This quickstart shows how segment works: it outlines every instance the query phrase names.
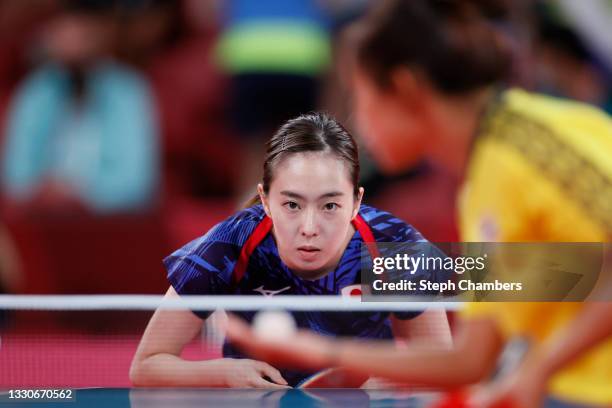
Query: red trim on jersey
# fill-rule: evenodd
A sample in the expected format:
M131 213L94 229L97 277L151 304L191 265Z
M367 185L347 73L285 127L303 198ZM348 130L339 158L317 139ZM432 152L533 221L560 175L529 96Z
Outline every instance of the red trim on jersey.
M235 285L240 282L246 271L249 259L252 253L259 244L267 235L270 231L272 227L272 220L266 215L261 222L257 226L246 242L243 246L232 275L232 281Z
M358 213L352 222L354 226L360 234L370 253L372 259L380 256L377 246L375 245L376 241L372 233L371 229L365 220Z
M251 255L255 249L267 235L272 228L272 221L270 217L265 216L249 237L243 246L239 257L236 263L232 276L232 282L235 286L240 282L244 275ZM372 258L380 256L376 245L370 245L376 242L372 233L371 229L365 220L358 214L351 223L360 234L363 240L366 244Z

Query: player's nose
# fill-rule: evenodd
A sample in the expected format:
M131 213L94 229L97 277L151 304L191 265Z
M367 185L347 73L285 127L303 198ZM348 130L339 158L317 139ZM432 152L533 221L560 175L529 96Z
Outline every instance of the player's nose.
M304 215L301 224L301 235L306 237L310 237L318 235L318 229L316 215L315 211L311 210L304 211Z

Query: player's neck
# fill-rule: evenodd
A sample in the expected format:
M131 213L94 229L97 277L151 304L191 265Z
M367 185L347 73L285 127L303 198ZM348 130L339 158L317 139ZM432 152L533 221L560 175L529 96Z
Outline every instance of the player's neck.
M467 96L456 97L446 97L437 107L436 132L438 136L433 148L434 160L439 163L455 178L459 180L463 179L469 160L473 143L481 117L494 93L493 89L488 88L473 93Z

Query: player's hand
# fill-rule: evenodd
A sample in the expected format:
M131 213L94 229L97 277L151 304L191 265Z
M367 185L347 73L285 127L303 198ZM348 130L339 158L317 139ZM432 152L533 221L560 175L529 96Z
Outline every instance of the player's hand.
M263 360L280 367L289 367L313 370L318 370L330 367L333 360L334 340L301 329L289 338L281 341L263 340L255 335L248 324L241 319L230 314L225 326L226 335L232 343L248 354L258 359Z
M223 361L223 366L221 370L225 380L227 387L234 388L261 388L284 389L291 388L278 370L265 362L248 359L241 359L225 358ZM270 381L263 377L268 377Z

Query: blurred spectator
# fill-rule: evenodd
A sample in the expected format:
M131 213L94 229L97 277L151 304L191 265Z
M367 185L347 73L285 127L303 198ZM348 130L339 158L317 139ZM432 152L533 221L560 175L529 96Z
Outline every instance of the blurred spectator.
M209 0L155 0L142 2L134 1L128 2L122 10L121 41L118 45L121 59L143 70L149 77L158 102L162 140L164 192L169 202L181 198L198 199L232 195L238 174L236 170L240 161L237 144L224 113L226 109L228 82L225 76L214 64L213 52L218 30L217 11L213 2Z
M224 2L224 28L218 47L220 64L232 77L231 104L231 121L244 141L246 157L241 178L241 191L254 192L254 185L261 177L260 164L264 149L264 142L281 123L290 118L317 108L320 89L320 80L330 61L329 19L318 1L314 0L232 0Z
M612 74L612 38L609 34L609 28L612 24L612 2L609 0L588 0L588 2L577 2L570 0L555 0L561 10L563 15L587 45L598 65L605 69L609 79Z
M21 0L2 0L0 4L0 128L3 128L5 114L10 98L15 86L26 73L28 56L27 50L29 49L40 23L49 17L56 7L57 0L41 0L34 2L25 2ZM2 140L3 132L0 132L0 143Z
M154 204L158 173L157 124L149 86L142 76L110 59L116 28L113 3L100 0L79 0L68 2L65 10L47 27L44 38L44 47L49 58L20 85L11 101L7 119L2 178L4 192L10 201L40 209L82 209L96 213L113 213L147 208Z
M572 24L572 20L564 18L563 10L558 8L559 3L547 1L543 1L536 4L537 30L535 57L536 87L538 91L557 96L569 98L593 104L612 112L612 92L610 70L605 68L604 62L599 59L593 51L593 46Z

